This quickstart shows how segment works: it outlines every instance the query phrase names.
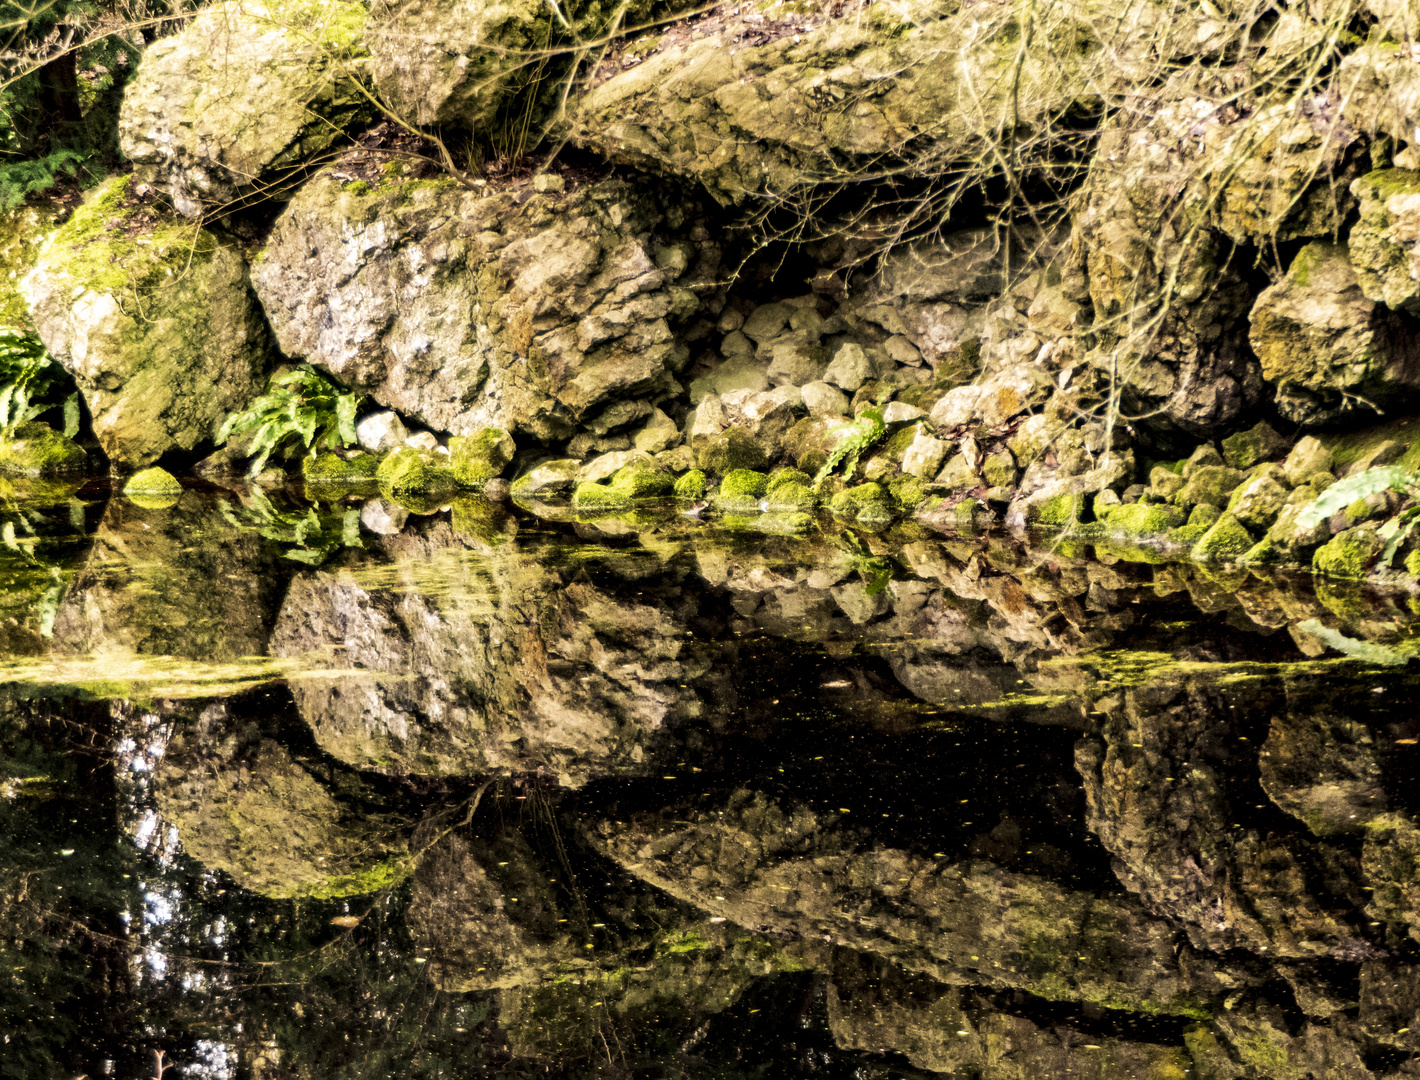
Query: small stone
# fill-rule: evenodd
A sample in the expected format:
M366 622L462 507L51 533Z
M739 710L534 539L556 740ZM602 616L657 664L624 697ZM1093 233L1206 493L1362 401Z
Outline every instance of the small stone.
M1255 544L1256 540L1236 518L1224 512L1198 541L1192 550L1192 558L1201 562L1223 562L1237 560L1246 554Z
M357 441L361 448L371 453L385 453L404 445L409 436L407 429L398 415L392 411L384 411L367 416L356 425Z
M1244 475L1241 471L1220 465L1208 465L1195 468L1184 485L1173 497L1173 502L1182 507L1205 503L1221 507L1227 505L1228 497L1244 480Z
M802 400L810 415L817 417L839 418L847 415L849 404L848 397L835 387L822 380L816 380L802 386Z
M738 310L732 307L728 307L720 314L716 326L720 333L726 334L739 330L744 324L745 320L744 315Z
M541 194L558 193L564 192L566 187L565 177L558 175L544 173L533 176L532 185L534 192Z
M628 450L603 454L583 464L576 474L576 484L598 483L611 477L635 461L640 461L654 468L654 463L648 454L637 450Z
M1009 450L1001 450L987 456L982 465L982 475L990 487L1007 487L1014 484L1017 473L1016 462ZM1117 502L1119 497L1115 496Z
M653 455L657 465L666 470L675 474L683 473L693 468L694 462L694 455L689 446L681 445Z
M823 351L820 346L799 339L777 340L769 347L771 360L766 372L769 383L774 386L790 385L799 387L809 382L823 378Z
M856 343L848 342L840 347L822 376L823 380L850 392L856 391L873 376L872 366L862 347Z
M729 428L708 441L697 451L697 466L708 474L720 476L736 469L762 470L768 463L767 455L763 447L747 432L738 428Z
M512 435L500 428L486 428L472 436L450 438L450 465L460 485L469 488L480 488L490 480L500 475L513 460L516 448Z
M633 445L636 450L653 454L669 449L682 439L682 433L675 423L659 408L654 408L646 424L633 437Z
M694 411L689 415L686 440L694 452L698 453L703 446L711 440L719 436L728 424L725 407L717 395L708 395L701 400Z
M920 432L905 451L902 462L902 471L906 474L926 479L937 474L950 449L950 444L924 432Z
M541 464L514 480L511 491L514 498L530 498L570 492L575 485L577 472L581 467L581 462L573 459L558 459Z
M125 495L162 496L176 496L182 493L182 486L171 473L160 467L155 466L140 471L132 476L126 483L123 490Z
M1187 481L1182 475L1162 466L1156 466L1151 470L1150 477L1149 491L1152 496L1161 500L1170 501L1186 485Z
M756 307L745 320L740 330L746 336L761 344L782 334L785 330L793 310L787 304L771 303Z
M1304 436L1293 448L1284 461L1283 466L1284 474L1288 483L1295 487L1307 482L1308 478L1318 472L1330 473L1333 461L1332 453L1315 436Z
M980 486L981 480L963 453L957 453L948 460L945 466L934 482L955 489L964 488L974 488Z
M769 388L768 364L754 357L751 351L723 361L707 372L691 381L688 388L691 404L698 405L706 396L723 394L734 390L745 389L757 392Z
M440 448L437 437L428 431L422 431L407 437L404 441L405 446L424 452L433 453Z
M1405 455L1409 450L1408 446L1395 440L1384 440L1349 465L1343 472L1344 476L1353 476L1374 468L1393 464Z
M921 418L925 415L924 410L901 401L892 401L883 409L883 419L886 424L904 423Z
M1251 530L1266 530L1273 524L1288 499L1288 490L1270 475L1262 474L1246 482L1236 490L1229 503L1228 510L1242 525Z
M398 534L403 528L409 516L409 511L398 505L381 498L375 498L366 502L361 508L360 519L362 526L373 534L386 536Z
M893 335L883 344L888 355L895 363L913 367L921 366L923 362L921 354L916 346L910 339L903 335Z
M1260 463L1275 460L1282 457L1288 450L1288 441L1263 420L1249 430L1232 435L1222 440L1222 453L1227 464L1235 469L1247 470Z
M753 342L741 331L737 330L729 333L723 338L720 349L721 355L728 360L739 358L753 358L756 350Z
M1360 580L1365 578L1372 564L1382 551L1384 544L1374 528L1361 527L1347 530L1335 536L1327 543L1317 549L1313 556L1312 567L1314 571L1329 577L1352 580Z
M1212 466L1223 466L1225 463L1220 453L1210 444L1204 444L1198 446L1182 467L1181 472L1185 479L1189 479L1198 468Z

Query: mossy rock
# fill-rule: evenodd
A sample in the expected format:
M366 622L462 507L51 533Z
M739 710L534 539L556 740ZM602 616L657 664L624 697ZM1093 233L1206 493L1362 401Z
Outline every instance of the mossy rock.
M1222 453L1227 465L1239 470L1247 470L1258 464L1281 459L1290 447L1290 442L1263 420L1249 430L1237 433L1222 440Z
M383 493L395 498L403 505L408 505L406 500L413 495L434 498L451 493L459 487L450 468L432 461L429 456L411 447L403 447L394 451L382 460L376 470L376 479Z
M1200 562L1214 562L1235 561L1252 549L1257 541L1240 522L1230 514L1223 513L1195 544L1191 553L1193 559Z
M1269 537L1265 537L1245 553L1239 561L1243 566L1266 566L1279 564L1286 561L1284 553Z
M1131 503L1105 507L1097 507L1097 513L1105 524L1107 535L1133 539L1161 538L1184 523L1184 514L1176 507L1160 504Z
M167 470L154 466L136 473L125 484L123 494L136 505L149 509L165 509L176 504L183 491L181 484Z
M83 472L88 464L87 453L72 440L42 423L33 422L20 425L10 437L0 436L0 474L15 476L40 477L58 476Z
M1229 495L1246 479L1242 471L1222 465L1200 465L1192 470L1185 485L1173 496L1174 503L1181 507L1190 507L1201 503L1221 507L1227 504Z
M1420 578L1420 549L1409 552L1404 561L1404 567L1407 573L1414 577Z
M697 455L697 467L707 474L721 477L738 469L761 471L768 465L768 457L764 449L752 435L740 428L729 428L712 438L701 447Z
M704 497L707 490L707 483L705 473L698 469L692 469L677 479L674 486L673 492L676 498L687 500L698 500Z
M725 474L714 497L715 506L724 511L734 513L746 513L762 509L761 502L767 492L768 478L764 473L747 469L737 469Z
M510 487L510 496L516 499L530 499L562 494L573 490L581 462L568 458L541 463L515 480Z
M1382 551L1384 543L1373 528L1354 528L1338 534L1315 551L1312 560L1313 571L1328 577L1350 580L1360 580L1366 577L1372 564Z
M830 500L829 510L836 517L868 523L890 522L895 517L889 494L881 485L875 482L868 482L841 491Z
M766 511L773 512L799 511L806 512L813 510L817 504L817 496L808 484L796 481L787 481L769 488L763 502Z
M781 484L796 483L808 486L812 484L812 477L807 473L799 469L791 467L781 467L772 471L768 477L766 490L771 492Z
M1085 495L1079 492L1066 491L1029 505L1027 513L1030 521L1036 525L1052 527L1062 527L1078 522L1085 512Z
M667 498L674 494L675 481L669 474L644 461L634 460L613 474L608 483L585 482L578 485L573 494L573 507L578 513L597 514L627 509L639 503Z
M486 428L471 437L451 437L448 442L451 468L456 481L463 487L480 489L490 480L500 476L512 461L517 447L508 431L498 428Z
M889 492L896 503L905 510L914 510L929 494L928 484L918 477L904 475L896 478L889 482Z
M381 460L378 456L361 451L347 456L334 452L325 451L308 455L302 462L301 468L304 481L312 485L350 485L374 483Z

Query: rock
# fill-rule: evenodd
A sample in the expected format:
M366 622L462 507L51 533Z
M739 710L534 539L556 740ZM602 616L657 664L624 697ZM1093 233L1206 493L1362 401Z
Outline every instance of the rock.
M1291 421L1314 426L1332 422L1358 408L1385 407L1420 388L1420 341L1400 316L1364 296L1344 245L1316 242L1307 245L1297 255L1283 280L1261 292L1252 310L1250 338L1266 379L1277 387L1277 409Z
M183 489L177 479L164 469L155 466L137 472L124 484L125 495L158 497L177 496L181 494Z
M839 387L851 393L858 390L867 380L873 377L873 368L861 346L850 342L840 347L822 376L823 381Z
M770 363L765 373L771 386L799 386L825 378L823 349L817 343L803 339L803 335L793 334L777 339L766 346L770 356Z
M1367 726L1331 712L1289 709L1273 717L1259 762L1261 786L1273 802L1306 824L1317 837L1359 832L1388 808L1382 777L1382 754Z
M676 498L684 500L699 500L705 496L707 489L706 475L698 469L691 469L677 479L673 491Z
M838 517L865 523L880 523L892 521L894 514L888 492L878 483L868 482L844 490L833 496L828 505L829 511Z
M764 473L747 469L734 469L724 475L714 495L714 501L716 508L728 513L753 513L762 509L760 502L768 490L768 478Z
M1020 368L982 378L978 383L951 390L933 406L930 415L931 423L942 432L965 426L990 431L1000 426L1019 413L1045 399L1045 391L1030 374Z
M71 439L40 422L30 422L19 425L10 436L0 435L0 474L15 476L38 477L58 476L83 472L88 467L88 457L84 450Z
M455 436L449 439L450 466L457 481L463 487L481 489L489 481L501 475L511 463L517 449L512 436L502 429L488 428L474 435L465 437Z
M982 475L989 487L1009 487L1013 485L1017 476L1016 463L1009 450L1002 450L985 456L982 466Z
M600 440L606 438L610 433L651 415L653 407L648 401L637 399L615 401L595 415L583 421L583 426L586 430L583 434L591 434Z
M648 194L616 179L587 185L566 194L479 193L443 179L419 180L392 175L362 190L344 188L339 163L309 180L276 222L267 248L257 261L252 278L284 352L309 361L431 429L462 436L492 426L548 441L568 439L579 425L615 402L633 402L679 388L673 377L688 359L688 349L674 339L671 322L691 315L700 304L693 292L676 284L697 249L663 230L667 212Z
M432 432L422 431L411 435L404 440L404 445L427 454L443 453L448 455L449 449L440 445L437 437Z
M1348 252L1360 289L1367 298L1395 310L1420 316L1420 172L1402 169L1386 169L1367 174L1352 183L1351 191L1360 201L1360 218L1348 234Z
M1228 504L1227 509L1246 529L1266 532L1275 521L1286 503L1290 491L1271 476L1262 473L1237 488Z
M376 497L364 503L360 512L360 520L363 527L376 535L386 536L400 533L408 519L410 513L403 507Z
M951 456L935 479L935 484L955 489L974 488L980 485L981 479L974 465L963 452Z
M579 483L573 494L573 506L580 513L593 513L619 510L646 501L666 498L674 494L674 482L672 477L646 458L634 458L612 475L609 485L587 480Z
M397 413L387 410L367 416L356 425L357 440L361 448L371 453L384 453L404 445L410 435Z
M1262 462L1273 461L1281 457L1289 450L1290 442L1279 434L1265 421L1261 421L1251 429L1237 433L1222 440L1222 454L1228 466L1245 471Z
M1181 473L1186 479L1190 478L1198 469L1206 467L1222 467L1225 463L1223 457L1212 444L1205 443L1198 446L1184 463L1181 468Z
M451 469L436 460L433 455L407 446L393 451L381 461L376 471L376 479L383 494L396 499L412 509L419 509L418 505L411 505L408 499L434 499L436 507L439 497L452 494L459 486Z
M844 417L848 414L849 400L840 390L825 381L812 381L802 386L802 400L810 416L834 419Z
M670 450L659 452L653 456L656 463L662 468L673 473L683 473L693 468L695 459L693 451L687 445L680 445Z
M1200 562L1223 562L1237 560L1255 545L1256 540L1234 516L1225 511L1197 542L1191 552L1192 558Z
M764 469L768 463L768 456L764 448L752 435L742 429L730 428L707 440L697 451L696 466L705 473L715 476L722 476L735 469Z
M1286 481L1294 487L1300 486L1316 473L1331 471L1333 458L1330 450L1315 437L1308 435L1299 440L1289 453L1283 463L1283 468Z
M726 412L719 396L705 396L687 418L686 440L693 451L698 452L709 441L719 436L728 423Z
M1172 501L1175 495L1185 487L1188 482L1182 475L1162 466L1156 466L1150 473L1149 493L1156 498L1165 501Z
M904 335L892 335L883 344L889 358L898 364L914 367L922 366L923 360L921 353L908 337Z
M192 218L243 201L268 199L292 185L295 172L336 143L347 129L374 111L357 86L366 53L361 43L367 12L363 4L334 0L316 5L280 0L226 0L200 10L178 33L158 38L144 49L142 61L124 93L119 119L119 141L124 156L138 166L138 178L166 190L180 213Z
M1314 572L1333 578L1352 580L1362 580L1367 576L1372 564L1383 550L1384 542L1378 535L1374 527L1361 526L1340 532L1313 553L1312 568Z
M669 449L681 441L682 434L673 421L657 407L652 412L648 421L633 437L633 444L636 450L653 454Z
M537 498L570 492L575 485L581 462L569 458L542 463L516 479L511 486L511 495L515 498Z
M1221 466L1208 465L1193 469L1185 483L1172 498L1175 504L1185 508L1204 503L1220 507L1225 506L1230 495L1244 481L1244 474L1239 470Z
M920 430L904 454L902 462L902 471L907 474L921 478L934 477L940 469L950 448L950 444Z
M789 305L782 303L768 303L757 306L740 324L739 331L744 337L751 339L757 344L764 344L786 332L793 309Z
M889 425L905 423L921 418L926 415L922 409L902 401L891 401L883 410L883 422Z
M733 391L721 396L720 400L724 407L726 418L731 427L741 429L749 433L764 450L769 459L777 458L784 437L796 421L795 409L802 403L802 397L796 387L787 386L756 393L747 390Z
M638 450L629 450L606 453L583 464L578 470L576 476L576 484L597 483L609 479L621 470L634 463L653 466L654 464L649 454Z
M757 359L751 350L741 355L733 356L718 364L707 373L691 381L689 385L690 404L697 405L708 395L719 395L733 390L744 389L759 391L767 389L770 384L766 363Z
M99 186L48 241L22 286L37 331L51 354L73 375L87 402L95 434L112 463L123 470L143 467L170 450L187 451L213 438L227 414L245 407L263 388L273 348L264 321L249 287L245 260L236 248L205 229L166 217L135 199L131 176L118 176Z

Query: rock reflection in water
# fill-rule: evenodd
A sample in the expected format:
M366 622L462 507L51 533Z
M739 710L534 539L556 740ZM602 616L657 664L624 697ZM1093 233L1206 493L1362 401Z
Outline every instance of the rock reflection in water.
M1420 921L1417 680L1407 672L1326 658L1313 626L1367 643L1396 642L1414 619L1401 599L999 541L934 536L913 525L852 537L837 525L796 538L722 530L652 512L553 529L472 497L380 532L349 532L350 507L323 509L317 541L250 523L236 497L190 491L168 509L111 504L91 532L65 501L32 511L71 575L45 638L33 596L6 642L0 912L15 981L0 992L0 1028L29 1031L15 1076L144 1074L156 1049L186 1072L258 1077L536 1075L1391 1078L1420 1074ZM45 1010L73 1021L34 1029Z

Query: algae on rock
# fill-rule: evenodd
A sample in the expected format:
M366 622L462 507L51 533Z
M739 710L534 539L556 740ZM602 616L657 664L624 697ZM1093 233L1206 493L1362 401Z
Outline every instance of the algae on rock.
M236 247L204 228L169 218L138 199L131 176L118 176L100 185L49 240L22 285L37 331L52 356L73 375L88 404L95 434L112 463L124 469L144 467L169 450L189 450L213 438L225 417L249 403L262 389L273 351L267 327L249 286L246 262Z

